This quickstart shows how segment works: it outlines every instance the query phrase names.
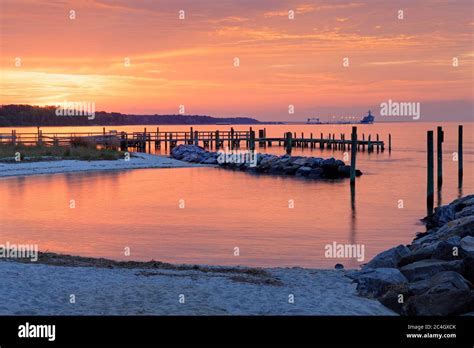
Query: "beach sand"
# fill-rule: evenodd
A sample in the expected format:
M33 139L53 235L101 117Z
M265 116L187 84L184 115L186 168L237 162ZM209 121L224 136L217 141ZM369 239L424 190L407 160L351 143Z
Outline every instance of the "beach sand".
M377 301L356 296L356 286L345 274L351 271L293 268L260 268L178 265L155 263L138 263L118 264L113 261L75 258L65 259L46 261L42 257L37 263L26 263L14 261L0 261L0 278L2 282L0 289L0 315L396 315L391 311ZM75 297L75 303L69 303L72 293ZM180 303L180 295L184 295L184 303ZM290 297L294 295L294 303L289 302Z
M205 166L200 164L195 164L177 160L166 156L151 155L143 153L134 153L129 161L123 160L97 160L93 161L71 160L42 161L34 162L4 163L0 163L0 177L23 176L46 174L70 173L77 172L109 170L140 169L145 168L175 168L194 167Z

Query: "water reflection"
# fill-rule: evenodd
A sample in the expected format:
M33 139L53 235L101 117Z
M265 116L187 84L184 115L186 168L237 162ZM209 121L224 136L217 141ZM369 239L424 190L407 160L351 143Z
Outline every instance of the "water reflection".
M397 140L397 149L391 153L387 151L379 153L358 152L358 166L365 174L356 180L357 187L351 187L348 180L328 182L249 174L221 169L199 168L167 169L146 169L126 171L108 171L2 179L0 183L0 240L22 243L39 243L40 249L89 256L100 256L118 259L127 259L123 254L124 246L131 246L131 258L139 260L160 260L170 262L216 264L242 264L256 266L281 266L334 267L334 259L324 259L323 246L334 242L366 245L366 261L377 253L398 244L410 242L419 228L416 224L425 213L426 195L426 155L424 139L427 125L411 128L404 125L375 125L382 136L390 131ZM447 202L466 192L472 192L474 188L471 172L465 172L464 182L457 182L457 162L446 161L444 169L445 180L437 202ZM294 155L342 158L344 151L294 148ZM452 136L455 126L446 125L445 151L455 151L456 147ZM268 135L280 136L290 125L267 126ZM273 146L256 150L280 154L284 152L283 147ZM472 152L465 152L466 169L471 167L474 158ZM236 259L232 251L238 245L242 254ZM76 209L69 209L69 199L76 199ZM398 200L403 200L405 209L396 209ZM295 209L288 209L289 199L295 200ZM186 207L180 210L178 202L183 199ZM466 148L473 148L472 141Z

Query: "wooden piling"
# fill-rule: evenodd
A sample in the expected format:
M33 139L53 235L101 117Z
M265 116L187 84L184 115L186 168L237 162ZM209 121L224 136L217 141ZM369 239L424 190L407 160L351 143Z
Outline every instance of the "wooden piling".
M428 216L432 215L434 206L434 158L433 135L433 131L428 131L427 134L427 212Z
M357 143L357 127L353 126L352 128L351 141L351 158L350 177L350 181L351 185L355 185L356 171L356 163Z
M463 125L459 125L458 128L458 187L462 187L463 173Z
M444 141L444 133L442 129L442 127L438 126L437 129L437 182L438 190L442 187L443 179L442 168L443 170L442 159L442 144Z
M287 132L286 135L286 153L289 155L291 155L292 149L292 134L291 132Z
M250 131L249 148L252 151L256 150L255 149L255 131L251 130Z
M220 137L219 130L216 130L215 134L216 144L216 150L219 150L220 146Z
M389 134L389 154L391 152L392 148L392 138L390 132Z

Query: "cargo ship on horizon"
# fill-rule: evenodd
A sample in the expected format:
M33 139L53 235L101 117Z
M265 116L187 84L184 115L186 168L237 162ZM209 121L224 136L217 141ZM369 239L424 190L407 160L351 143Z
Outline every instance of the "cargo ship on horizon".
M322 122L319 118L315 117L309 118L307 119L306 124L373 124L375 121L375 117L372 115L370 110L369 110L367 115L363 116L363 117L360 121L356 122L357 121L352 121L350 120L355 120L356 117L352 116L332 116L332 119L339 119L339 121L332 121Z

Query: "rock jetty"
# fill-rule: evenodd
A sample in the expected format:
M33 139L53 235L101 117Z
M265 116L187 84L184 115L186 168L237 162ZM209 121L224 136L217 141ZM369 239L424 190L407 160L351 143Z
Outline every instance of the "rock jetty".
M357 290L360 296L376 298L387 307L403 315L460 315L465 314L474 315L474 194L458 199L447 205L436 208L434 214L423 219L427 227L427 232L419 233L409 246L400 245L380 253L369 262L362 266L362 270L353 272L349 275L357 284Z
M245 161L232 159L232 156L228 156L231 160L225 159L225 152L210 152L201 147L194 145L179 145L171 150L171 156L176 159L188 162L213 165L217 165L221 167L249 172L300 177L311 179L329 179L346 178L350 177L350 166L345 164L343 161L332 158L326 159L314 157L292 156L287 155L279 156L271 154L255 154L253 158ZM361 170L356 170L356 176L362 175Z

